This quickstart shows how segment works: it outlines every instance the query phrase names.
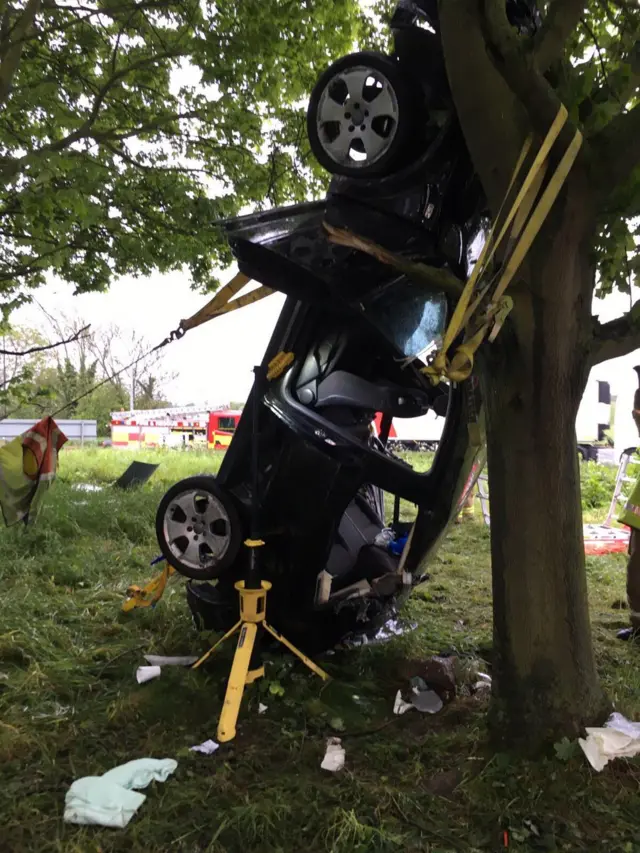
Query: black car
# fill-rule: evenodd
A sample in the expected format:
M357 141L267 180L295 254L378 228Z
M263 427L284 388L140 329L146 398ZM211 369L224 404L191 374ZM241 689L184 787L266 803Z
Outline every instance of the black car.
M438 33L436 2L400 3L392 21L395 54L358 53L334 63L319 79L307 110L310 142L321 163L334 175L326 199L242 217L227 223L228 238L242 273L288 296L263 359L265 369L279 353L292 354L285 369L269 381L264 393L252 392L217 476L192 477L173 486L158 507L157 532L162 552L171 565L188 578L187 596L192 610L204 627L225 631L237 621L238 605L234 583L246 574L251 500L251 429L254 406L260 406L259 479L263 577L273 583L268 602L270 624L308 652L326 649L354 634L372 634L390 617L422 578L438 544L479 474L485 459L482 401L477 380L433 386L421 369L442 339L452 307L451 296L410 278L364 253L331 241L324 224L353 231L398 254L452 271L463 283L468 276L485 231L485 201L463 141L448 88ZM385 445L392 418L417 417L431 409L444 419L442 438L428 472L415 471L407 460L395 457ZM538 17L527 1L507 3L513 26L533 31ZM412 527L399 522L399 500L414 503L418 514ZM377 413L382 413L382 430L376 436L370 427Z

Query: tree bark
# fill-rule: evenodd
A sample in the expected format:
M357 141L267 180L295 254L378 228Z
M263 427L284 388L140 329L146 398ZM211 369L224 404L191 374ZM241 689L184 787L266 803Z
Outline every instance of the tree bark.
M512 317L494 344L487 348L481 365L487 412L494 616L494 700L491 718L494 732L510 743L534 750L565 735L572 736L605 716L607 706L596 675L589 624L575 419L588 374L592 272L586 247L594 226L587 181L577 172L556 203L548 222L533 246L517 293Z

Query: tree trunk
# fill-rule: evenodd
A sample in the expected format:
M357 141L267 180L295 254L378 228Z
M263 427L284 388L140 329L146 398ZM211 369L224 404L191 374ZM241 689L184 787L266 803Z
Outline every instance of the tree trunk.
M589 624L575 419L587 377L587 341L590 330L590 295L593 272L585 249L593 226L588 194L579 173L557 202L548 223L531 250L523 281L514 286L515 309L494 345L487 345L482 367L487 413L494 613L494 698L492 721L495 732L510 742L534 749L565 735L575 736L585 724L592 724L604 715L607 707L596 676Z

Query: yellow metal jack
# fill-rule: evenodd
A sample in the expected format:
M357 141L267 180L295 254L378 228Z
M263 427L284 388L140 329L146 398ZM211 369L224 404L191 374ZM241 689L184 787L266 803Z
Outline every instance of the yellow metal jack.
M251 671L250 667L259 626L261 626L279 642L289 649L312 671L326 681L331 677L285 638L272 628L265 620L267 594L272 585L267 581L261 581L260 589L247 589L244 581L239 581L235 585L240 597L240 620L208 651L191 668L198 668L227 639L239 631L240 633L228 681L224 702L219 721L217 735L219 742L231 741L236 736L236 726L245 686L251 683L264 675L264 667L260 665Z

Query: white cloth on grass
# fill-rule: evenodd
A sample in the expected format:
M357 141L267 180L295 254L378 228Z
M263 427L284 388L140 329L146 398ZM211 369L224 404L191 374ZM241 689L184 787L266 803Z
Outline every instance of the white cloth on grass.
M98 777L84 777L73 782L65 797L64 822L86 825L100 825L115 828L124 828L147 797L133 789L146 788L152 780L164 782L177 768L177 762L173 759L159 759L141 758L121 765Z

